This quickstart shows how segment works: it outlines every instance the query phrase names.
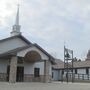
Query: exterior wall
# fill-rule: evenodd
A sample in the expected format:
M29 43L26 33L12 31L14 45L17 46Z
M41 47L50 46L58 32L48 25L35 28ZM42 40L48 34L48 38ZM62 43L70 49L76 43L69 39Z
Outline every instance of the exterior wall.
M25 82L29 82L33 81L38 82L38 81L43 82L44 80L44 62L38 62L34 63L25 63L24 66L24 80ZM40 68L40 77L35 78L34 75L34 68Z
M53 78L52 79L56 81L60 80L59 79L59 71L58 70L54 70L52 71L53 75Z
M44 60L43 62L29 63L25 63L24 66L24 81L27 82L35 81L36 82L44 82L45 77L44 72ZM40 68L40 77L36 77L35 79L34 74L34 68ZM49 63L49 74L48 78L50 82L51 80L52 68L51 70L52 66L51 68L51 63Z
M81 69L77 69L77 74L86 74L86 68L79 68ZM73 69L73 73L75 73L75 69Z
M62 70L52 70L53 75L52 79L55 81L57 81L61 80L61 76Z
M24 74L34 74L34 68L40 68L40 75L44 75L44 62L38 62L34 63L25 63L24 66Z
M7 75L7 67L9 63L9 60L0 60L0 81L6 81Z
M8 60L0 60L0 73L6 73L7 71Z
M0 54L6 52L10 50L12 50L16 48L21 47L27 45L24 41L19 38L13 38L15 39L11 39L4 42L0 43Z
M77 73L80 74L86 74L86 69L77 69Z
M38 52L43 60L49 60L48 55L47 57L44 53L34 46L31 47L25 50L18 52L17 56L25 57L23 56L25 56L27 52L31 51L35 51Z

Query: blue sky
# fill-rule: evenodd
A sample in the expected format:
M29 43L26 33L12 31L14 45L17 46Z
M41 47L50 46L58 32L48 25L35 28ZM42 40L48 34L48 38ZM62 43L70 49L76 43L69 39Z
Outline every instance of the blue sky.
M37 43L47 51L55 57L63 59L63 53L64 41L66 45L66 46L71 49L74 50L74 56L78 58L80 58L84 60L88 51L90 48L90 0L1 0L0 3L0 39L5 38L9 36L12 29L12 25L14 24L15 20L16 12L17 8L17 4L20 3L20 19L21 31L24 36L28 39L34 43Z

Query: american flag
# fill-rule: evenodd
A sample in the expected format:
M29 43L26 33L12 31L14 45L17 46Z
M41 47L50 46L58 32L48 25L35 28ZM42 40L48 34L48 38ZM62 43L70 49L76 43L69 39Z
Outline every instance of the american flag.
M73 50L71 50L67 48L64 46L64 51L72 54Z

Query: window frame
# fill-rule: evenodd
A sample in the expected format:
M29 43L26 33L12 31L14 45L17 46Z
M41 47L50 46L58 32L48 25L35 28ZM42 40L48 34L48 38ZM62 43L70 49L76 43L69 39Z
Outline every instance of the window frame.
M89 68L86 68L86 74L89 74Z
M34 68L34 77L40 77L40 68Z
M75 74L77 74L77 68L75 68Z

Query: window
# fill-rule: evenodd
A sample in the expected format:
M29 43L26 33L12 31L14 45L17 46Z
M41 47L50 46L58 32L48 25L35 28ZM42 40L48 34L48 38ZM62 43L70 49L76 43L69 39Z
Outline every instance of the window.
M86 74L89 74L89 70L90 69L86 68Z
M34 68L34 77L39 77L40 75L40 68Z
M77 69L75 69L75 74L77 74Z
M53 79L53 74L54 74L52 71L52 77Z
M62 70L62 76L64 74L64 70Z
M19 64L23 64L24 63L24 59L20 57L18 57L18 59L17 63Z

